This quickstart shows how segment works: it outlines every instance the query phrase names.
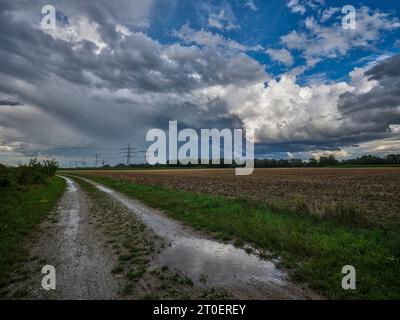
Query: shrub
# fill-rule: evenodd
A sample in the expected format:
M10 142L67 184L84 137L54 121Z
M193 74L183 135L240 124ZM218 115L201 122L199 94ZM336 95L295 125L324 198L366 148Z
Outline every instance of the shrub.
M11 172L4 165L0 164L0 188L7 188L12 186L13 184L13 178Z
M54 176L57 170L58 166L57 162L54 160L45 160L41 162L36 159L31 159L28 165L21 165L15 168L9 168L3 165L0 165L0 188L8 188L12 187L16 185L28 185L41 184L45 183L48 177Z

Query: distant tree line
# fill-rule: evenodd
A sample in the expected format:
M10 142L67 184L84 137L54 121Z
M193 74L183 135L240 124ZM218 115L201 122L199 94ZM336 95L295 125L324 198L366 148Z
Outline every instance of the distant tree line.
M385 157L380 157L373 155L366 155L353 159L342 160L340 161L336 159L333 155L323 156L318 159L316 158L310 158L308 161L296 158L290 159L255 159L255 168L280 168L303 167L317 167L340 166L354 166L377 165L400 165L400 154L392 154ZM232 168L239 166L235 164L225 164L223 159L220 159L220 165L211 164L201 164L201 160L197 160L199 164L193 164L183 165L179 163L177 164L160 164L151 166L147 164L132 164L129 166L123 163L118 164L114 166L106 165L100 168L105 169L117 169L140 168L166 168L170 167L185 168Z
M0 164L0 188L11 188L16 187L22 185L30 185L41 184L46 182L48 178L54 176L58 168L58 163L54 160L49 160L39 161L36 159L31 159L29 163L25 165L21 164L16 167L8 167L4 165Z
M269 168L279 167L283 168L296 167L317 167L338 166L355 165L353 166L376 165L400 165L400 154L392 154L385 157L380 157L373 155L366 155L358 158L352 159L348 159L339 161L332 155L327 156L323 156L318 159L312 158L307 161L300 159L282 159L278 160L272 159L259 159L255 160L255 167L262 168Z

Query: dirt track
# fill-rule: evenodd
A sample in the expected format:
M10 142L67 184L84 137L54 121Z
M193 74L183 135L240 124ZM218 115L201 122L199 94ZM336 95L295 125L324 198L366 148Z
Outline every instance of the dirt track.
M118 299L121 286L121 282L110 273L114 263L114 258L112 253L97 240L98 233L94 228L90 221L87 195L83 192L75 182L67 178L67 191L60 201L53 217L42 225L37 240L31 249L31 255L35 263L30 263L28 267L34 276L25 282L16 284L18 288L27 290L29 299ZM42 265L50 265L56 268L56 290L45 291L41 286L41 279L45 276L40 273Z
M253 254L248 254L242 249L210 239L170 219L160 212L98 184L85 180L96 187L100 197L111 203L110 208L100 207L94 211L90 209L96 200L71 179L67 178L68 190L61 200L54 215L41 227L41 231L31 250L32 259L27 265L31 276L24 281L16 283L10 292L23 289L28 291L27 298L40 299L103 299L140 298L144 291L160 294L159 298L173 298L180 292L187 298L220 298L220 295L210 295L204 294L217 288L226 293L226 297L245 299L301 299L320 298L316 294L291 282L283 271L279 270L272 261L266 261ZM134 242L149 244L153 255L148 255L144 261L149 265L140 267L142 279L136 279L134 283L128 284L124 271L112 272L118 262L128 256L122 255L119 243ZM134 226L140 226L140 222L147 227L140 227L135 232L137 238L120 239L127 231L118 227L113 234L120 238L108 239L100 231L92 214L100 211L103 215L100 219L103 225L113 222L111 214L117 211L126 211L126 221L122 221L122 225L132 222ZM55 266L57 274L57 289L53 291L44 291L41 286L41 267L46 264ZM169 276L167 270L176 271L185 277ZM124 295L121 295L127 287L131 289ZM191 283L187 289L183 284ZM162 242L154 240L160 238Z

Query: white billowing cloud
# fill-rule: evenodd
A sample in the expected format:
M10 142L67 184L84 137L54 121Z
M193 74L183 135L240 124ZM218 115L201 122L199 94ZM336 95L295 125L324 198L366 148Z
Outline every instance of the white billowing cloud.
M341 124L337 121L340 116L336 104L339 96L350 89L349 85L343 82L332 85L321 85L307 86L303 87L297 84L294 77L283 76L279 81L273 80L269 81L267 88L261 87L255 88L255 105L250 108L246 107L242 107L240 111L244 123L247 128L257 128L258 139L266 143L271 142L299 141L324 139L328 136L335 136Z
M357 23L355 31L342 28L341 23L339 22L329 26L320 25L313 17L308 17L305 21L306 31L303 32L293 31L286 35L281 37L281 41L287 48L301 51L307 60L318 58L335 58L345 55L354 48L367 48L379 41L384 31L389 31L400 27L400 24L397 18L393 18L388 14L377 11L373 11L366 7L361 7L357 12Z
M294 63L294 59L292 55L288 50L283 48L284 49L267 49L266 52L271 58L272 60L277 61L285 65L286 66L292 66Z
M202 90L201 94L210 99L220 98L227 102L228 110L239 117L247 129L256 129L257 143L280 143L294 141L323 141L327 139L341 137L350 134L359 134L361 129L343 117L338 107L338 102L341 95L348 92L358 94L366 93L376 86L377 82L366 77L363 69L357 68L350 73L351 82L341 82L330 84L314 84L302 86L297 84L295 76L283 75L280 80L269 80L266 87L261 83L256 83L245 87L231 86L220 86L210 87Z
M332 85L326 85L303 87L297 84L294 77L283 76L280 80L269 80L267 89L260 83L245 87L229 86L208 88L202 91L210 100L220 97L227 102L230 111L241 118L246 128L256 130L256 138L259 143L274 143L290 141L302 141L310 139L316 140L325 138L330 135L336 135L341 125L337 120L340 116L336 104L340 95L352 89L348 84L343 82Z

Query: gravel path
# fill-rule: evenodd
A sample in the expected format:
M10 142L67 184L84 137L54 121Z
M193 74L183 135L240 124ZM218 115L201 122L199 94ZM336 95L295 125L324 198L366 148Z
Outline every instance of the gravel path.
M122 283L110 273L115 263L115 258L108 248L102 245L98 238L99 234L90 221L88 206L88 197L72 179L64 178L67 182L67 190L58 205L53 216L41 226L39 234L31 249L32 260L28 264L32 277L16 284L13 291L27 290L27 298L38 299L66 299L70 300L85 299L118 299ZM45 275L40 272L44 265L54 266L56 270L56 290L45 291L42 287L42 279Z

